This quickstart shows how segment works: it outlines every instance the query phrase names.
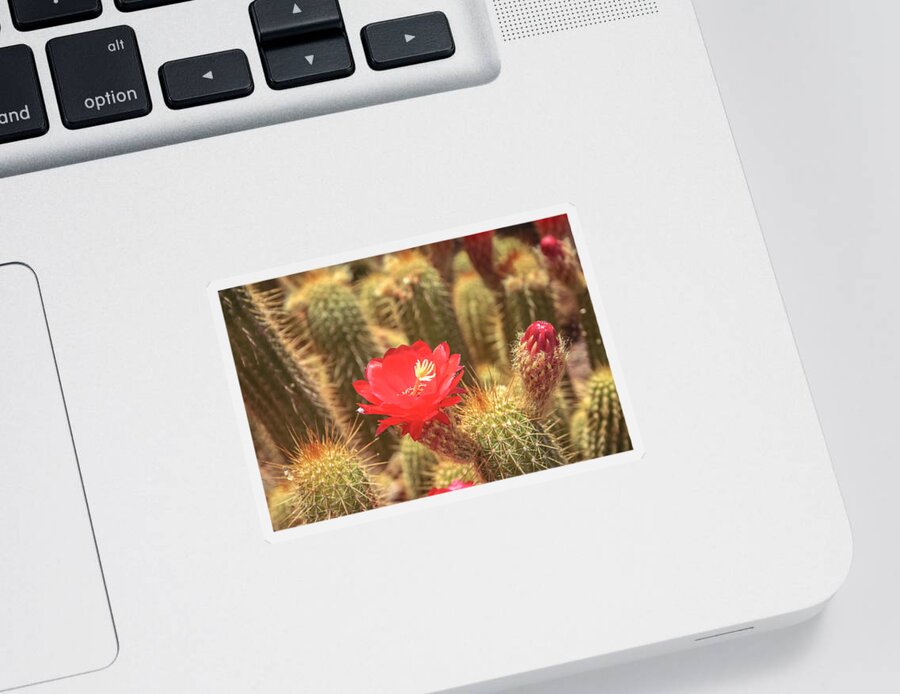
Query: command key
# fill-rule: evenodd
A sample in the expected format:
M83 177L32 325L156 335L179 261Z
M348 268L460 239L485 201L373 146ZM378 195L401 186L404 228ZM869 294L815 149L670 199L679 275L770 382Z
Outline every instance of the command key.
M30 48L24 45L17 45L8 47L0 48L0 144L41 135L48 131L48 123L33 54Z

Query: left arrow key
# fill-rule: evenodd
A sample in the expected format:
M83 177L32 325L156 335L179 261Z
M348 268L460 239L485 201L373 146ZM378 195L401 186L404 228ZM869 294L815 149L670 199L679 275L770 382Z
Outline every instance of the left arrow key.
M248 61L244 52L238 49L171 61L162 65L159 70L159 77L165 101L169 108L180 109L248 96L254 91L254 85Z

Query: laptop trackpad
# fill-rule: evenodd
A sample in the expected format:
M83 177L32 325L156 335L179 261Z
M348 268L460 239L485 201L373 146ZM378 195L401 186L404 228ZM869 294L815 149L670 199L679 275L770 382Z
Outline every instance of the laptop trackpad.
M0 265L0 690L104 668L115 659L118 647L54 359L36 277L28 267L18 264Z

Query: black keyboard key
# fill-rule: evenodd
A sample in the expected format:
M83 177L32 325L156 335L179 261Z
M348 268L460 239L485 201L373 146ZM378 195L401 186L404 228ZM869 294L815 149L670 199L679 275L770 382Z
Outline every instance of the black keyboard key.
M339 31L343 29L343 21L337 0L255 0L249 7L258 43L267 43L282 39L287 39L322 31Z
M310 84L348 76L354 72L355 67L347 39L343 34L299 43L285 44L263 49L262 53L264 68L269 85L274 89L282 89Z
M9 0L10 9L13 23L18 30L27 31L94 18L102 14L101 0Z
M243 51L236 49L210 54L167 62L160 68L159 73L163 94L167 105L174 109L185 108L243 97L253 93L254 86L247 58Z
M361 35L369 65L376 70L383 70L450 57L455 53L455 47L448 20L441 11L374 23L363 28Z
M120 11L126 12L130 11L141 10L156 7L186 1L184 0L115 0L116 5Z
M152 107L135 34L129 26L118 26L54 39L47 42L47 52L62 119L66 128L77 129L147 115Z
M30 48L24 45L0 48L0 144L42 135L48 131L48 123L33 54Z

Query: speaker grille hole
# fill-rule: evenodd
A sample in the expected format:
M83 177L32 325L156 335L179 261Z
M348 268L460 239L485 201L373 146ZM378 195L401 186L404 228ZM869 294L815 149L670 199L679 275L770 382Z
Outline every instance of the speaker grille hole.
M634 18L658 13L657 0L493 0L494 9L498 19L502 38L505 42L626 19Z

